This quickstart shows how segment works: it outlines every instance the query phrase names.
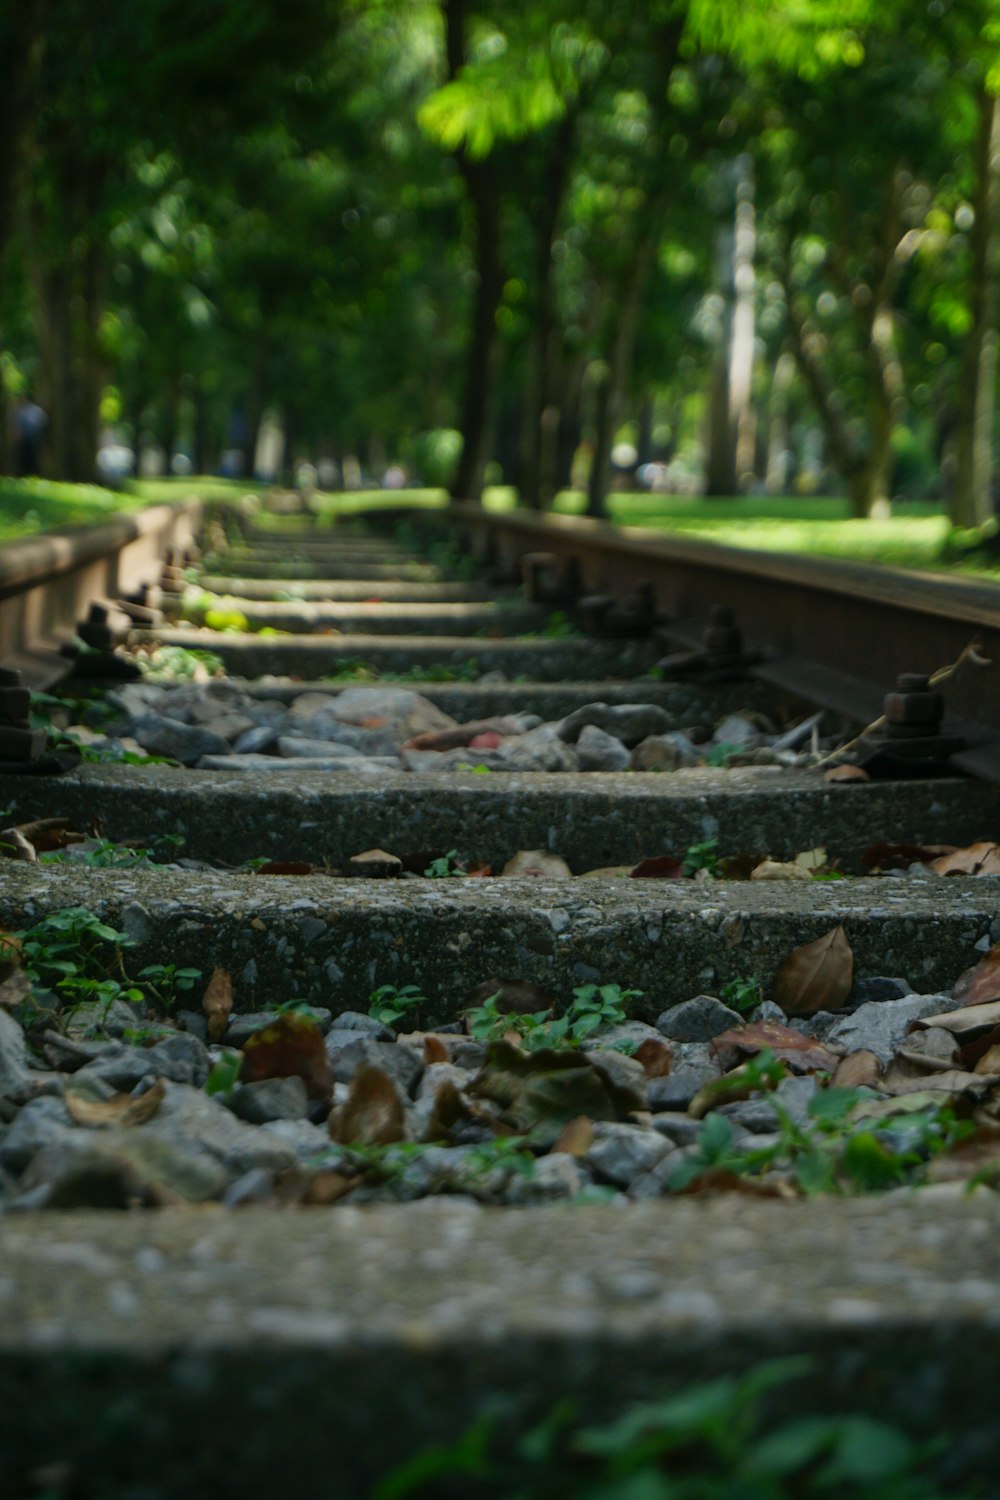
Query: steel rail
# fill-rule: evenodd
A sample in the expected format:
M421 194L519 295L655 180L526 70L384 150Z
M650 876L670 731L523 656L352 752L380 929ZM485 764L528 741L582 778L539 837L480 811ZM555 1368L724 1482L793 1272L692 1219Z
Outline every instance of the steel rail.
M525 552L540 551L577 558L586 589L624 596L645 580L653 584L658 604L671 621L665 634L686 642L697 638L714 604L733 607L748 644L766 654L759 674L867 722L877 715L881 699L902 672L932 672L956 660L974 637L981 637L983 657L992 665L962 669L946 686L946 702L953 722L964 732L971 748L961 763L984 774L1000 776L1000 585L896 568L751 550L669 535L646 528L619 528L591 519L517 512L495 514L464 502L451 511L469 550L511 568Z

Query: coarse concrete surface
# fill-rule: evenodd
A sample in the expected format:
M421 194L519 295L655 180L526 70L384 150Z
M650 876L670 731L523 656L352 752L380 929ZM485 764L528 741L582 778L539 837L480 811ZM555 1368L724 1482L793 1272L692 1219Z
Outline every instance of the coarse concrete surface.
M688 846L715 838L720 856L754 852L782 859L823 844L831 857L854 861L875 841L898 841L962 844L991 837L1000 821L1000 786L956 779L929 782L825 783L817 772L772 768L694 769L668 773L431 773L298 770L285 763L282 771L188 771L171 767L88 765L58 778L0 776L0 803L15 821L42 816L68 816L86 829L96 815L113 840L181 834L183 855L236 863L259 856L340 863L373 846L401 854L423 849L451 850L499 870L517 850L544 848L562 856L576 873L666 853L682 859Z
M481 633L518 634L545 629L550 611L520 600L493 602L440 602L384 601L355 603L331 601L257 601L230 596L206 607L239 610L253 630L264 628L302 634L329 630L364 635L471 636Z
M767 989L790 950L842 924L854 952L854 976L901 975L922 993L946 989L1000 937L1000 879L859 879L833 883L495 879L373 880L197 872L151 867L131 870L38 866L3 860L0 864L0 930L21 930L55 910L84 905L131 938L126 965L135 974L150 962L170 962L207 971L218 964L233 973L236 1009L249 1011L294 998L308 999L336 1011L366 1008L371 991L378 985L416 983L434 1002L434 1020L454 1019L471 987L489 979L532 979L567 999L576 984L614 982L643 991L632 1012L651 1020L667 1005L719 987L738 977L756 976Z
M1000 1494L1000 1441L995 1388L1000 1349L1000 1203L982 1190L971 1197L925 1188L874 1199L762 1202L736 1196L645 1204L489 1210L458 1199L389 1208L195 1210L12 1217L0 1222L0 1474L4 1495L63 1494L83 1499L268 1496L364 1500L379 1477L421 1448L453 1439L487 1411L496 1415L501 1447L569 1397L584 1421L610 1420L626 1406L782 1355L809 1355L809 1371L768 1398L772 1416L861 1412L902 1426L922 1442L939 1434L946 1440L935 1461L951 1481L981 1478L984 1500Z
M194 588L225 596L237 596L259 601L277 600L288 597L316 602L326 601L363 602L370 600L422 603L491 601L496 592L490 584L481 582L440 582L428 583L387 580L374 586L370 580L292 580L278 577L254 579L205 574L200 576Z
M137 642L177 645L192 649L208 649L220 656L228 673L256 677L273 672L313 679L340 671L345 663L361 659L379 671L407 672L432 666L462 669L472 660L481 674L491 671L555 681L601 677L631 677L651 666L661 651L653 640L598 641L584 636L493 639L489 637L435 635L371 635L262 637L256 634L166 627L154 632L135 632Z

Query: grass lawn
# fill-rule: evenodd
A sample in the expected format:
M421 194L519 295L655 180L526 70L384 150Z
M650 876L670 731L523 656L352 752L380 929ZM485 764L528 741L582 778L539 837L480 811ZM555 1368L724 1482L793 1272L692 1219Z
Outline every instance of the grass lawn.
M645 527L740 547L878 563L916 569L959 572L999 579L1000 568L950 560L947 549L951 531L948 519L934 502L898 502L891 521L858 520L850 516L847 500L839 498L751 496L715 499L642 493L614 493L609 500L609 519L621 527ZM195 477L133 480L121 491L35 479L17 480L0 479L0 541L65 526L97 522L117 512L198 494L207 499L232 498L267 487L242 480ZM447 503L446 493L441 489L364 490L347 494L319 494L316 503L320 515L344 517L374 509L404 507L439 509ZM488 509L499 512L516 508L516 491L500 486L487 490L483 501ZM585 503L583 493L566 491L557 496L554 509L561 514L582 514ZM275 516L274 526L288 526L292 518Z

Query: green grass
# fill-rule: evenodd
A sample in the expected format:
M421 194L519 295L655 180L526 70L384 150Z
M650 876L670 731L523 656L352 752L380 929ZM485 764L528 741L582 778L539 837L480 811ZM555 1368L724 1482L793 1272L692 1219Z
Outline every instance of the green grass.
M947 551L954 535L947 517L934 502L907 501L895 504L892 520L858 520L850 515L848 501L842 498L749 496L715 499L640 493L614 493L609 499L609 520L624 529L641 527L738 547L1000 579L1000 567L985 567L981 562L955 561ZM134 480L122 491L41 480L0 480L0 541L69 525L92 524L118 512L197 494L206 499L232 499L268 488L248 481L198 477ZM444 489L364 490L345 494L319 493L314 503L321 518L331 521L376 510L408 507L418 510L442 509L448 501ZM494 513L516 509L517 495L511 487L495 486L485 492L484 505ZM558 514L582 514L586 504L582 492L566 490L556 497L554 509ZM295 517L268 516L262 511L259 524L282 528L295 524Z

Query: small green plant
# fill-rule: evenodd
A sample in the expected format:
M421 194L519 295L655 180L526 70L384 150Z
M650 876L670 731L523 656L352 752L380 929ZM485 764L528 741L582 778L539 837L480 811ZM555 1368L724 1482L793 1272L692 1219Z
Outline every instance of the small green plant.
M220 1095L227 1100L232 1095L238 1083L244 1055L239 1050L223 1049L213 1064L205 1084L205 1092L210 1096Z
M705 751L703 759L706 766L717 768L725 768L734 757L744 753L745 746L728 742L719 742L709 746Z
M369 995L368 1015L385 1025L393 1026L405 1016L410 1016L429 1002L416 985L410 984L400 987L389 984L379 987Z
M574 635L576 631L573 622L565 611L557 610L549 613L543 635L548 638L559 639Z
M211 677L224 675L225 668L222 658L214 652L202 649L195 649L174 645L158 645L151 655L139 658L144 678L150 682L171 681L187 681L207 675Z
M928 1161L967 1138L976 1129L970 1122L958 1120L948 1105L886 1113L881 1100L873 1106L884 1112L871 1116L871 1097L854 1089L828 1088L813 1095L805 1124L796 1123L777 1098L771 1101L780 1125L775 1139L762 1146L745 1149L737 1143L734 1128L725 1116L712 1112L706 1118L698 1135L697 1150L678 1164L669 1180L670 1191L681 1191L710 1169L753 1178L775 1168L789 1171L805 1194L881 1191L920 1180ZM765 1058L766 1049L757 1057L769 1071L774 1058Z
M714 838L688 846L683 863L684 875L691 877L703 870L709 877L715 877L718 865L718 841Z
M82 907L75 907L51 914L32 927L12 934L19 946L23 967L31 982L53 992L61 1002L71 1008L84 1003L94 1003L107 1008L117 999L133 1002L143 999L142 990L112 977L109 970L116 964L121 968L121 950L132 945L132 939L100 921L95 914Z
M467 873L458 863L458 850L452 849L444 855L432 860L423 873L426 878L441 878L464 877Z
M748 1015L761 1004L763 997L760 979L753 977L736 977L720 990L720 998L732 1009L743 1015Z
M163 1009L168 1010L178 1002L182 994L190 992L203 976L201 969L186 967L180 967L175 964L153 964L145 967L139 973L138 978L143 981Z
M466 1023L474 1039L491 1042L514 1032L522 1046L531 1051L544 1047L565 1048L581 1047L596 1031L625 1021L627 1004L642 997L643 991L628 989L624 990L617 984L604 985L588 984L574 989L573 999L562 1016L550 1020L549 1009L533 1013L501 1012L498 1008L499 992L485 999L481 1005L466 1011Z

